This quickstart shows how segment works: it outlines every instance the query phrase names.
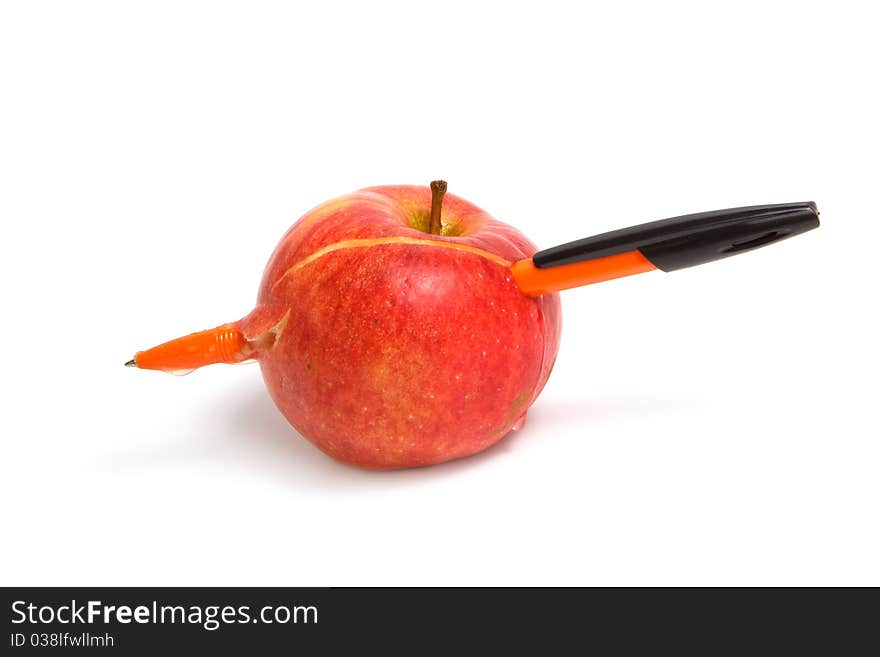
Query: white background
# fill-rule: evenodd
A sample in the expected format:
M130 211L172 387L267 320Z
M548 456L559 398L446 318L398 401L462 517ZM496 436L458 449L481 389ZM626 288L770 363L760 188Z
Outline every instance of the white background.
M880 125L878 19L864 2L616 3L592 10L578 3L443 3L7 2L0 9L0 187L3 375L0 578L5 585L722 584L880 584L877 270ZM258 366L212 367L182 378L122 368L134 351L171 337L239 318L250 309L265 261L288 225L318 202L371 184L424 183L440 176L453 191L524 231L541 247L666 216L747 204L815 200L823 213L821 229L753 253L673 274L654 273L566 292L562 348L556 370L523 430L476 458L424 469L387 473L364 472L331 461L288 427L263 388Z

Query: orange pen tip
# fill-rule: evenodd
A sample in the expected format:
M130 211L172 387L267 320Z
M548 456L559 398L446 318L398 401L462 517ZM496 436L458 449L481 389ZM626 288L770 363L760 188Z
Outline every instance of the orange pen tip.
M238 363L253 357L254 349L246 340L236 325L231 323L211 329L194 333L171 340L146 350L137 352L133 358L125 363L126 367L169 372L178 374L191 371L203 366L218 363Z

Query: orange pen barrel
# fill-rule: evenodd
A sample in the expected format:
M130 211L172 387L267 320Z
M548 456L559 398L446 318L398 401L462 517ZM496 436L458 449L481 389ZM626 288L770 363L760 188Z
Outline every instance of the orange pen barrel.
M531 257L517 261L511 267L514 279L522 291L531 296L537 296L566 289L583 286L654 270L655 266L637 250L620 254L548 268L537 268Z

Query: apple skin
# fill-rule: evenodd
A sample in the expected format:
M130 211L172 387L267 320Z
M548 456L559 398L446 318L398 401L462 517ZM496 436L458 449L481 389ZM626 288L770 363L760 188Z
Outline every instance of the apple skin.
M558 294L530 297L520 292L509 271L509 263L532 255L537 248L516 229L496 220L469 202L448 193L442 204L442 235L427 233L432 195L426 186L385 186L365 189L318 206L296 222L279 243L265 270L255 310L237 324L253 346L272 399L293 427L327 454L343 462L370 469L388 469L429 465L481 452L524 423L526 413L547 381L558 351L561 315Z

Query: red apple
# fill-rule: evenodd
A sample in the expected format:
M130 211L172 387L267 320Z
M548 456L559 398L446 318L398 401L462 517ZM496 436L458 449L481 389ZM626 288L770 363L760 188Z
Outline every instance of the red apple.
M716 260L818 227L818 211L814 203L779 204L730 209L671 218L571 242L534 255L536 249L521 233L454 195L443 201L447 183L435 180L430 187L394 186L368 188L321 205L300 219L283 238L266 267L255 310L240 321L178 338L139 353L125 365L164 371L187 371L207 364L258 359L272 397L289 422L307 438L334 458L366 468L383 469L427 465L480 452L523 424L527 412L546 382L558 351L561 309L556 291L659 269L669 271Z
M432 192L425 186L386 186L365 189L318 206L293 225L272 254L262 281L256 309L236 325L260 364L268 389L281 412L301 434L335 459L366 468L381 469L428 465L473 454L489 447L524 422L527 411L547 381L557 353L560 333L560 305L557 293L534 297L522 293L512 278L510 264L535 253L536 247L516 229L496 220L472 204L451 194L442 199L442 223L438 235L431 232Z

